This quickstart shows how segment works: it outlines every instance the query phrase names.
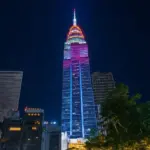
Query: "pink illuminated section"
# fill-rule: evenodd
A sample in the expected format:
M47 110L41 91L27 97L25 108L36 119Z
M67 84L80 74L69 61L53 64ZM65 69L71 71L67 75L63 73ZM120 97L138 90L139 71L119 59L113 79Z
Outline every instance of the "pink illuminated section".
M81 62L86 63L86 61L88 57L88 48L87 44L71 44L70 49L70 50L64 52L64 55L66 56L63 56L67 58L65 59L64 59L63 63L63 67L68 68L70 65L73 59L79 60Z
M72 44L71 47L71 57L78 58L78 59L82 57L88 57L88 48L87 44Z
M71 63L71 60L64 60L63 63L63 68L69 68Z
M81 44L75 43L77 44L71 44L70 48L69 49L64 51L64 59L78 58L79 59L81 57L88 57L88 48L87 44Z
M70 66L72 63L72 59L68 60L64 60L63 63L63 68L66 68L64 69L69 68L70 68ZM78 59L81 64L89 64L89 59L86 57L82 57Z
M71 64L73 59L80 60L85 60L83 61L87 60L83 58L88 58L88 46L85 41L84 38L85 38L82 31L78 25L77 24L76 13L74 8L73 22L73 25L71 26L67 35L67 41L71 41L68 45L67 44L65 45L64 56L63 67L67 68L70 67ZM70 40L74 40L72 41ZM79 40L76 40L77 39Z

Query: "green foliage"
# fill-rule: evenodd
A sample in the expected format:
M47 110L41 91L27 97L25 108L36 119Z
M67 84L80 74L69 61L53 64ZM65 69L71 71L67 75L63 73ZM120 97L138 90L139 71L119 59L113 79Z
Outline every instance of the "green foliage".
M101 134L87 141L87 146L94 147L107 147L111 146L116 148L114 149L118 149L118 147L128 145L133 145L137 142L141 141L144 137L149 137L150 135L150 102L141 103L137 103L137 101L141 99L141 95L138 93L132 96L129 95L129 87L123 84L118 84L114 90L110 92L106 98L106 99L102 105L101 109L101 113L100 115L102 116L100 124L101 128ZM102 143L99 139L103 136L104 136L104 140ZM104 130L108 134L103 134L105 133Z

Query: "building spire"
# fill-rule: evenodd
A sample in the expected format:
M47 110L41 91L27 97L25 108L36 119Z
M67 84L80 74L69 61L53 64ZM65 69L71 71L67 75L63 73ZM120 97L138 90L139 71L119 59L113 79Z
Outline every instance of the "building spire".
M77 24L76 16L76 12L74 8L73 22L73 25L76 26Z

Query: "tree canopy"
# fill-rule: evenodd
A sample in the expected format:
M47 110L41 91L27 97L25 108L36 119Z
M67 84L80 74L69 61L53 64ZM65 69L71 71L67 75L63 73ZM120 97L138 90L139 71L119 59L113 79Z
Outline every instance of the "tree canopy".
M115 89L114 89L110 92L108 94L103 104L101 104L101 111L100 115L101 117L99 125L100 129L100 134L90 137L86 144L87 146L92 147L115 147L116 149L121 146L131 146L142 141L143 139L148 138L149 138L150 134L150 102L136 102L141 99L141 94L137 93L132 96L130 96L129 90L128 86L127 86L123 84L118 84Z

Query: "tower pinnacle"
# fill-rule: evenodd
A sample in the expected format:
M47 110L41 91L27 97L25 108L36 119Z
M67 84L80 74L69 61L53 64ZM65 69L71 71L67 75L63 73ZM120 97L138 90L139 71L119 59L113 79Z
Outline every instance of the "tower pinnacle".
M73 22L73 25L76 26L77 24L76 16L76 12L74 8Z

